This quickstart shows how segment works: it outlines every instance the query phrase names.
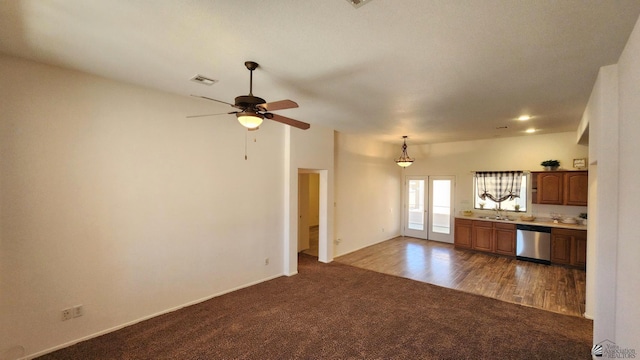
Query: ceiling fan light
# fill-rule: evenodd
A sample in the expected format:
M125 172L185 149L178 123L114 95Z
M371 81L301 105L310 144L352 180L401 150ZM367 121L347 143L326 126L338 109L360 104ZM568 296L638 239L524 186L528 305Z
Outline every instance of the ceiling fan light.
M407 149L406 140L407 136L403 136L404 142L403 140L402 152L401 156L397 159L395 159L396 164L401 167L405 168L413 164L414 159L408 156Z
M253 112L248 112L247 111L236 114L237 118L241 125L249 129L255 129L261 125L263 121L263 117L261 114Z

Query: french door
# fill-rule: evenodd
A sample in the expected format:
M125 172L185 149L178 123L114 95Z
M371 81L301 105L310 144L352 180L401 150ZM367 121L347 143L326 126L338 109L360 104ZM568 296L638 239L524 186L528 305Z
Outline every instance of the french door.
M419 238L453 243L453 221L454 217L453 200L455 181L455 176L407 176L405 180L404 203L404 235Z

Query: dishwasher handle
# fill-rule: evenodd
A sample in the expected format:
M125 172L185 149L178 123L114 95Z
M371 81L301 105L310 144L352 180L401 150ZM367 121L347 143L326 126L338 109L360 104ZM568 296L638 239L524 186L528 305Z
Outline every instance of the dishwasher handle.
M529 231L547 233L551 233L551 227L534 225L529 225L517 224L516 229L519 230Z

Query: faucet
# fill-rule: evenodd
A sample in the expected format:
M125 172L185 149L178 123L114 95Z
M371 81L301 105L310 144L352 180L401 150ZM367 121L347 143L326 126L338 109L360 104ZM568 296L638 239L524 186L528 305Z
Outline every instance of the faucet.
M500 212L501 208L500 210L497 206L495 209L496 214L495 218L497 219L495 220L500 220L501 218Z

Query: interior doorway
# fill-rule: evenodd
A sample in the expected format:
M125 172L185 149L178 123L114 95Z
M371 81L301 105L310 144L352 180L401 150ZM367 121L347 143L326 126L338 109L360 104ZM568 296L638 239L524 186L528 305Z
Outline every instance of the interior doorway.
M454 217L453 200L455 181L455 176L407 176L405 182L403 234L407 236L444 242L453 243L453 221Z
M319 236L320 214L320 174L316 173L298 173L298 252L302 252L306 254L318 257L319 251Z

